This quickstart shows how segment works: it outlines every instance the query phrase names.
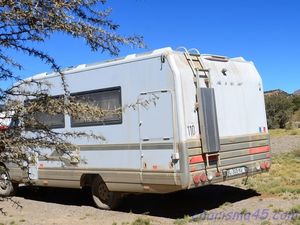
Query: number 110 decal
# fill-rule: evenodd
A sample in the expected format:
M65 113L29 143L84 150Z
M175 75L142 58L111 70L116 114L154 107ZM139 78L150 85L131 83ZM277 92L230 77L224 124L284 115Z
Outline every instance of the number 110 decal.
M188 125L187 128L189 137L190 136L194 136L195 134L195 127L192 123L192 125Z

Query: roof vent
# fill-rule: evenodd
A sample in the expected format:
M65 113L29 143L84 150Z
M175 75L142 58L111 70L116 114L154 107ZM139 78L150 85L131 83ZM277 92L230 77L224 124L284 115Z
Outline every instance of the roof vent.
M136 56L136 54L133 54L126 56L125 59L134 59Z
M86 68L86 64L81 64L77 66L76 69L81 69Z
M39 79L45 77L47 74L47 72L42 72L44 73L40 73L35 75L30 78L34 79Z
M213 61L228 62L228 58L224 56L212 55L208 55L210 56L205 57L205 59Z

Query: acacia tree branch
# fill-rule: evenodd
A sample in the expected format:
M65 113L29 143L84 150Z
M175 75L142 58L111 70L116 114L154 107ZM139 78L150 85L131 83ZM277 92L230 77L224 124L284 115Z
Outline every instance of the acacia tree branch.
M76 0L68 1L46 0L21 0L17 1L3 0L0 4L0 81L8 80L17 81L12 87L6 89L0 88L0 103L5 105L0 111L0 127L2 126L1 121L18 121L17 125L11 126L6 131L0 131L0 162L10 161L22 166L24 161L30 163L30 154L40 154L40 149L45 148L58 151L65 155L77 147L68 140L76 137L96 139L100 142L104 140L103 136L82 132L56 132L35 118L35 113L45 113L49 115L68 114L75 118L83 118L87 120L92 118L101 119L110 114L118 114L123 109L116 109L108 110L76 101L70 97L68 86L63 73L53 57L40 49L34 44L44 42L55 33L63 33L75 38L83 39L90 48L94 51L108 52L112 55L118 55L120 46L125 45L143 47L143 38L138 35L126 36L118 33L119 25L114 23L110 18L112 11L105 0ZM32 79L22 80L13 73L14 69L23 70L23 65L5 53L12 50L23 53L25 55L39 59L50 66L52 70L60 75L64 94L63 98L56 99L49 96L50 85L42 81ZM32 127L29 132L27 127ZM135 104L131 104L133 109Z

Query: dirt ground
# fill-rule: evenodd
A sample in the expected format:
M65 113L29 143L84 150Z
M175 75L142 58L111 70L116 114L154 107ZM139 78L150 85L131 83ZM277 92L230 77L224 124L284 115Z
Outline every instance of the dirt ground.
M166 224L203 224L207 225L220 224L228 225L235 224L255 224L259 225L278 224L289 224L294 215L285 213L296 205L300 205L300 195L294 195L292 196L287 194L280 197L261 195L254 190L249 190L233 186L232 184L228 183L220 185L214 185L192 190L163 195L152 195L148 194L138 195L129 195L124 199L120 208L118 211L106 211L95 208L89 194L89 190L75 190L56 188L47 188L31 189L24 187L20 189L16 197L11 198L16 202L23 207L17 207L17 205L10 201L0 202L0 209L2 206L8 215L0 215L0 225L6 225L22 224L26 225L83 224L91 225L95 224L106 225L116 224L121 225L130 224L138 218L143 218L144 222L149 219L151 225ZM294 150L300 146L300 135L291 135L289 136L271 138L272 153L275 154ZM145 225L148 223L136 223L135 225Z

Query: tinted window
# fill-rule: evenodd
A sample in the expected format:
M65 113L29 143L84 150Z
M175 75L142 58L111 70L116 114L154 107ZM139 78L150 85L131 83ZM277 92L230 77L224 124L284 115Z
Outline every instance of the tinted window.
M65 126L65 124L64 115L62 114L51 115L47 113L43 112L37 112L32 116L34 116L36 121L50 128L64 128Z
M117 87L113 88L82 93L73 94L75 100L90 104L98 107L102 110L108 110L107 114L100 118L94 119L89 119L71 118L71 127L86 126L102 125L113 124L117 124L122 123L122 112L116 113L115 114L115 110L121 108L121 87Z
M33 116L35 121L34 123L33 121L33 125L29 124L27 124L27 128L31 129L35 127L35 126L39 127L38 123L42 124L48 127L53 129L56 128L64 128L65 126L65 115L63 114L54 114L52 113L50 114L46 112L42 112L36 111L38 112L35 112L31 115L25 116L29 119L26 121L30 123L30 116ZM59 100L59 98L64 98L61 96L55 96L50 98L55 99ZM33 102L37 100L29 100L24 103L26 104L30 104L30 102Z

